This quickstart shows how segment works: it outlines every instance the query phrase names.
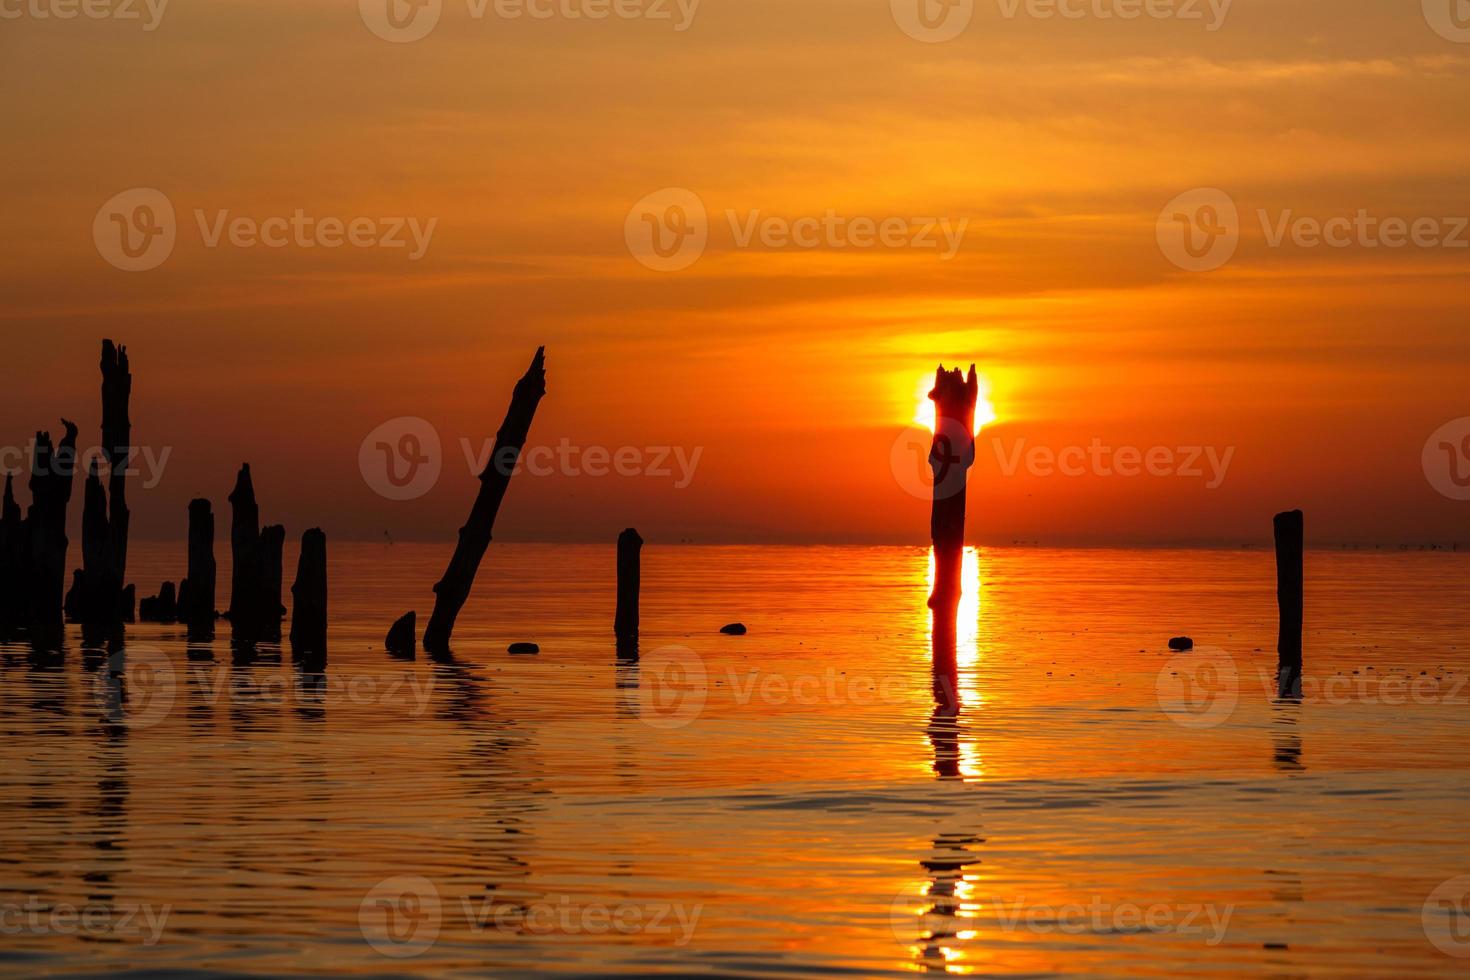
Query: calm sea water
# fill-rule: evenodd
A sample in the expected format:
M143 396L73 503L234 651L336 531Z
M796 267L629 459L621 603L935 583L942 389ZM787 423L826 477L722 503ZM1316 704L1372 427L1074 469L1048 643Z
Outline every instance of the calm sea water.
M388 623L411 607L424 619L448 546L332 545L330 661L324 675L304 675L275 647L250 661L231 655L227 623L214 645L189 645L177 626L133 627L124 664L73 648L57 659L0 647L0 967L15 974L179 971L179 975L318 973L524 975L543 972L769 977L947 972L1013 976L1400 976L1461 974L1470 961L1469 848L1461 822L1470 785L1470 640L1464 632L1470 556L1436 553L1309 552L1305 703L1273 704L1274 564L1269 552L984 550L970 554L958 629L956 697L936 696L926 595L928 553L914 548L646 547L641 660L619 663L612 644L613 548L494 545L458 631L454 662L395 660L381 648ZM182 546L136 546L132 574L145 594L183 569ZM1192 635L1195 651L1171 655L1168 636ZM541 644L534 657L505 652L518 639ZM743 638L717 632L736 619L750 627Z

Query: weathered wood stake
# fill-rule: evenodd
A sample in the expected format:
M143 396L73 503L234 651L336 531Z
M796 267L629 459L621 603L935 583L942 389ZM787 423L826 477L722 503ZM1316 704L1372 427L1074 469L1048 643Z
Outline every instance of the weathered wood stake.
M259 511L253 487L249 463L238 471L236 484L228 499L232 507L231 541L233 562L229 615L233 632L237 637L251 643L258 634L260 611L259 595L260 573L259 553L260 545Z
M215 621L216 585L216 563L214 555L215 523L210 502L206 499L196 498L189 503L187 576L180 590L180 604L179 617L188 627L191 638L202 639L212 635Z
M312 528L303 534L295 582L291 589L293 598L290 635L294 657L317 670L325 663L327 626L327 579L326 536L320 528Z
M635 651L639 632L639 608L641 573L640 563L643 540L635 528L626 528L619 536L617 542L617 592L615 618L615 634L620 651L631 645Z
M936 371L935 385L929 396L935 403L935 429L929 460L933 476L933 500L931 510L931 534L935 564L934 588L928 604L935 609L944 609L958 602L961 591L966 508L967 473L975 456L974 421L978 392L975 368L972 363L967 379L958 368L947 372L941 364Z
M467 599L480 564L491 541L494 522L539 403L545 392L544 347L538 349L529 368L517 384L488 464L480 476L480 489L468 520L459 532L457 547L441 580L434 586L435 604L423 636L423 646L431 653L447 653L457 616Z
M67 510L71 499L75 472L77 426L63 418L64 436L58 444L53 445L49 431L36 433L29 486L32 498L25 522L26 554L25 584L27 589L32 644L39 649L58 649L62 638L64 594L67 580L66 558L69 542L66 534Z
M1273 519L1277 572L1277 594L1279 614L1278 653L1278 697L1285 699L1302 697L1303 636L1303 570L1304 526L1302 510L1278 513Z
M268 628L278 624L285 614L285 608L282 602L283 586L283 553L286 531L283 525L270 525L262 528L257 559L260 575L258 599L260 616L264 625Z

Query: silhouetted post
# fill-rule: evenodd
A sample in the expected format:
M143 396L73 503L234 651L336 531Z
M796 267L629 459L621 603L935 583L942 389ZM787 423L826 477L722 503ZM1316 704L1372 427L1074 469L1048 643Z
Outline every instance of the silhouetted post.
M459 531L457 547L443 577L434 587L436 598L434 608L424 633L423 644L426 650L435 653L447 652L457 616L467 599L480 564L491 540L494 522L539 403L545 392L544 347L538 349L529 368L517 384L488 464L480 476L480 489L467 522Z
M259 512L248 462L243 464L237 475L237 483L228 498L232 508L231 544L233 558L231 599L229 613L234 635L247 642L252 642L257 635L260 616L259 588L261 575L259 559L260 543Z
M191 637L200 638L212 634L215 620L216 586L216 564L214 555L215 523L210 502L206 499L196 498L189 503L187 576L180 590L180 618L187 624Z
M967 474L975 456L974 421L978 392L975 368L972 363L967 379L958 368L948 372L940 365L936 372L935 385L929 396L935 403L935 429L929 460L933 476L933 499L931 511L931 534L935 564L934 588L929 601L930 607L939 610L957 603L961 590L965 529Z
M1279 614L1278 653L1278 698L1300 698L1302 689L1303 644L1303 571L1304 525L1302 511L1295 510L1277 514L1273 520L1277 571L1277 594Z
M138 606L138 618L145 622L172 623L178 618L178 605L175 584L164 580L157 595L143 598Z
M278 629L280 620L284 618L285 610L282 600L283 586L283 553L286 530L282 525L270 525L261 530L258 559L260 573L258 600L262 624L268 629Z
M417 647L416 624L416 612L410 611L394 622L385 638L385 648L395 656L413 658L416 654Z
M320 528L311 528L303 534L295 581L291 589L293 598L290 637L294 657L310 667L318 670L325 663L327 624L327 575L326 536Z
M82 538L83 570L80 598L81 619L93 626L115 624L131 618L132 602L124 597L130 514L126 505L125 484L132 451L129 412L131 380L126 347L116 347L111 340L103 340L101 358L102 454L109 470L107 490L101 482L96 458L91 461L84 491Z
M0 499L0 638L8 637L23 624L25 614L22 537L24 528L19 506L14 497L12 474L6 474L3 495Z
M60 443L53 446L49 432L37 432L29 484L32 498L26 519L28 559L25 575L29 600L29 618L33 645L56 648L60 644L67 573L67 511L72 494L75 469L77 426L63 418L65 432Z
M619 535L617 543L617 594L615 618L615 632L620 652L629 647L635 651L639 632L639 599L641 577L640 560L643 540L635 528L627 528Z

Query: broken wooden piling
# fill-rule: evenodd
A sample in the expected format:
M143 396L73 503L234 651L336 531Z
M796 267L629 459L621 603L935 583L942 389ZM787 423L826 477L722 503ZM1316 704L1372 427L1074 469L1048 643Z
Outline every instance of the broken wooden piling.
M618 536L616 561L617 577L616 605L614 629L620 653L630 648L636 652L639 629L639 607L641 576L641 551L644 541L634 528L627 528Z
M291 617L290 640L294 657L310 668L319 670L325 663L326 651L328 582L327 577L326 536L320 528L311 528L303 534L295 581L291 588L293 599Z
M530 366L517 384L489 461L480 477L480 488L468 520L459 532L457 547L441 580L434 586L435 604L423 637L423 646L431 653L446 653L458 614L467 600L480 564L491 541L494 522L530 428L538 404L545 392L544 346L537 350Z
M191 638L202 639L212 635L215 620L216 586L216 563L214 555L215 523L210 502L206 499L196 498L189 503L187 562L187 576L180 587L179 600L179 618L187 625Z
M1279 699L1300 698L1302 693L1303 636L1303 570L1304 526L1302 510L1294 510L1276 514L1273 521L1277 574L1277 596L1279 616L1277 689Z
M977 377L973 363L966 378L958 368L947 372L941 364L936 371L935 386L928 396L935 402L935 426L929 461L933 475L933 498L931 510L931 537L934 553L935 570L933 590L929 602L931 608L941 609L957 603L961 592L966 509L967 472L975 456L974 422L978 393Z
M72 494L76 459L77 425L63 418L64 434L59 443L53 444L49 431L37 431L29 483L31 501L25 521L26 568L24 574L32 645L52 650L60 645L63 623L63 610L67 579L67 511Z
M283 589L283 554L286 531L283 525L268 525L261 530L257 561L260 574L258 589L259 614L266 629L278 629L286 611L282 601Z

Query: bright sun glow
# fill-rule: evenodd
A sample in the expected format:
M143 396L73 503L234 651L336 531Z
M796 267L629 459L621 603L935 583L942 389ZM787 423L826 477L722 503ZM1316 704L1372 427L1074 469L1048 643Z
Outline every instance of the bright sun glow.
M935 426L935 403L927 396L933 387L933 374L921 378L917 390L918 403L913 420L915 424L925 427L932 431ZM985 376L977 374L978 392L975 421L975 434L979 433L984 426L997 420L997 415L989 398L990 388L989 383Z

